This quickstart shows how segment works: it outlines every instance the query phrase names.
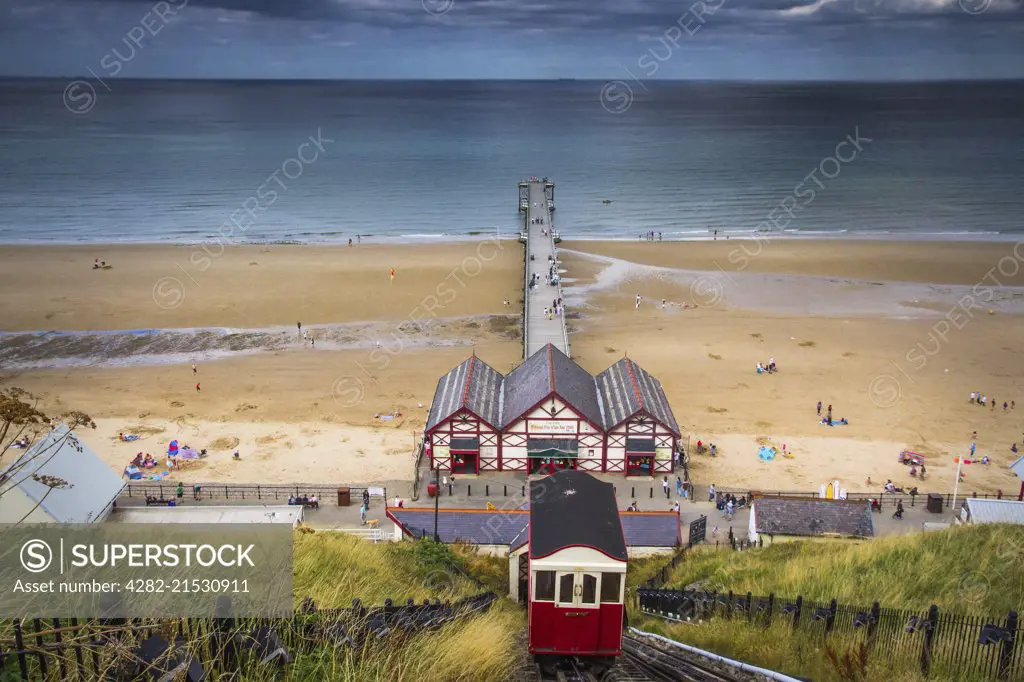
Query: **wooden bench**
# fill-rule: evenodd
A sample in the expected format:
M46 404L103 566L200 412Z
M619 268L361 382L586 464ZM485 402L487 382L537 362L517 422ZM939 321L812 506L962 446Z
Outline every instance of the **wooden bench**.
M169 499L150 497L146 497L146 506L176 506L176 501L173 499Z
M319 501L314 502L312 501L299 499L294 501L289 502L289 506L302 506L305 508L310 508L317 509L319 506Z

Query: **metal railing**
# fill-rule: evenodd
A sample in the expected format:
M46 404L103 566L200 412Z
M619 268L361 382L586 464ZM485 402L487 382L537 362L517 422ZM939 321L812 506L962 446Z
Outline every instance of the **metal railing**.
M724 618L766 628L774 624L786 624L797 636L815 641L834 652L837 646L863 651L869 660L884 660L889 668L898 666L919 668L922 675L940 679L1017 680L1024 678L1024 646L1014 646L1024 632L1019 626L1017 613L1012 611L1004 617L971 616L941 612L935 604L926 610L881 608L877 601L870 607L841 605L834 599L826 603L802 598L790 599L770 594L765 598L745 593L653 589L642 587L637 590L637 599L642 612L671 620L687 621Z

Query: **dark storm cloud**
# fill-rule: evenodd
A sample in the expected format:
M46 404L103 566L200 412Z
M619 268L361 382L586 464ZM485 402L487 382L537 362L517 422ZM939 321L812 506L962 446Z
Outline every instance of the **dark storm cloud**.
M882 21L905 25L944 23L1019 22L1024 18L1024 0L702 0L639 0L631 2L620 0L427 0L426 5L443 3L452 7L441 16L433 16L424 10L424 3L419 0L190 0L189 7L248 13L270 19L341 23L393 29L512 29L572 32L583 34L594 31L646 31L663 29L685 14L698 11L700 5L715 9L714 26L763 28L767 26L800 28L831 25L842 26ZM112 3L137 6L143 11L154 4L154 0L108 0ZM67 4L91 5L94 0L60 0Z

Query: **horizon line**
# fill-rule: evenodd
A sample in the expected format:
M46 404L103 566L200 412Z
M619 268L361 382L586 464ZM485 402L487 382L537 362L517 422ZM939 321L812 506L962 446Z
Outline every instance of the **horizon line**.
M357 82L449 82L456 83L497 82L520 83L556 83L560 82L601 83L627 82L621 78L502 78L388 77L371 78L359 77L329 78L299 77L286 78L264 77L177 77L140 76L136 77L109 77L110 81L127 82L169 82L230 83L244 82L261 83L334 83ZM649 79L647 83L756 84L760 85L849 84L869 84L876 85L899 84L974 83L1024 83L1024 76L1016 77L957 78L875 79L750 79L733 78L711 79L677 79L663 78ZM93 76L84 75L60 76L8 75L0 74L0 81L85 81L100 80Z

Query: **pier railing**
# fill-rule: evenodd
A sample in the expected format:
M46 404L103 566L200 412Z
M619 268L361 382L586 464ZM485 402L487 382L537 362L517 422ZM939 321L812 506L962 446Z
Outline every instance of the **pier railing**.
M316 495L321 505L328 505L337 499L339 489L348 489L351 501L358 505L364 490L369 491L372 496L387 498L387 492L385 487L359 486L346 486L342 484L240 484L199 482L195 483L182 482L183 501L203 501L216 500L256 502L287 502L289 498ZM127 483L119 499L124 499L144 501L148 498L155 498L159 500L170 500L176 498L178 481L132 481Z

